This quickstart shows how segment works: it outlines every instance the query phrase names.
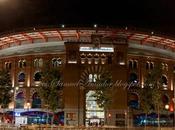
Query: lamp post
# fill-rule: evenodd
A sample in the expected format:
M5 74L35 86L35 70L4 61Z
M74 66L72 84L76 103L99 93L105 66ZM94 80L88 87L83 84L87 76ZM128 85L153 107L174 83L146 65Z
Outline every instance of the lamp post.
M16 91L20 88L18 87L14 87L13 92L14 93L13 98L14 102L13 113L13 117L12 122L15 126L15 114L16 102Z
M169 107L169 104L167 104L166 103L165 108L167 112L168 117L169 115L168 116L169 112L168 114Z
M169 109L169 105L167 105L169 104L165 105L165 109L168 110Z

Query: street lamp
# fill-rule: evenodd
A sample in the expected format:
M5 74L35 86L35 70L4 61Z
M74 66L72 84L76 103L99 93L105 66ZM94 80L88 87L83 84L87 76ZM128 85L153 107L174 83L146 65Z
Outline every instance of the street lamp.
M167 103L165 106L166 111L167 110L169 109L169 105Z
M167 114L168 116L169 105L167 104L166 103L165 108L167 110Z
M29 110L30 106L30 102L28 100L27 105L27 110Z

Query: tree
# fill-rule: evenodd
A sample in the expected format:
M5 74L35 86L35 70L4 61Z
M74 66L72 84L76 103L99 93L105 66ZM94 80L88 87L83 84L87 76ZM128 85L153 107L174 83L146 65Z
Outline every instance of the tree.
M13 96L11 92L12 88L11 79L10 72L6 70L1 70L0 73L0 104L2 108L8 108L9 103L13 100L12 99Z
M147 118L147 114L148 114L154 111L157 111L158 117L158 126L160 126L159 118L160 116L159 117L160 109L164 108L162 107L161 94L161 90L162 86L161 83L161 79L162 71L160 66L158 66L154 68L146 77L145 83L144 84L144 88L143 88L139 90L140 100L140 104L141 102L140 106L142 110L143 110L146 115L146 120ZM145 125L146 127L146 124Z
M57 109L62 107L61 97L61 93L60 95L62 88L63 87L59 85L61 78L61 74L59 69L57 68L51 68L48 66L46 66L46 67L42 73L41 74L41 82L42 82L39 88L38 92L41 98L42 98L43 104L45 104L46 107L47 105L47 109L52 111L54 115L54 113ZM48 122L48 112L47 114L47 124ZM53 124L53 119L54 117L53 115L52 120L51 124L52 122Z

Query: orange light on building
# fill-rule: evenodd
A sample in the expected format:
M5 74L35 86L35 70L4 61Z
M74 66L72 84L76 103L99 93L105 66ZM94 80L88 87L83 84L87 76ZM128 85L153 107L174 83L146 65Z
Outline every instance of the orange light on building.
M172 100L170 103L169 111L172 112L174 111L174 104Z
M109 112L108 117L109 118L111 118L111 114Z
M173 106L170 106L170 112L173 112L174 110Z

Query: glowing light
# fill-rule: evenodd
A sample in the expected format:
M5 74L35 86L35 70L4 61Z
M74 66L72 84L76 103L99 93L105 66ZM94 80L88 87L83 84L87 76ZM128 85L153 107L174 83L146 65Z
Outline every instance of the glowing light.
M120 65L125 65L125 62L119 62Z
M85 64L85 60L81 59L81 64Z
M173 80L171 80L171 91L173 91Z
M28 77L27 83L27 87L30 87L30 78Z
M137 83L137 80L134 80L134 83Z
M77 64L77 61L68 61L69 64Z
M19 116L17 117L21 116L19 112L15 112L15 116Z
M97 48L89 47L80 47L79 51L90 52L114 52L114 48L112 47L101 47Z
M16 87L15 90L17 91L19 88L20 87Z
M101 64L105 64L105 60L103 60L102 59Z
M94 24L95 29L97 26L97 24Z
M91 64L91 60L88 60L88 64Z
M169 109L169 105L167 105L169 104L165 105L165 109L169 110L167 109Z
M95 61L95 64L98 64L98 61Z
M109 112L108 117L111 118L111 114Z
M170 105L170 111L173 112L174 110L174 109L173 105Z
M10 109L14 109L14 103L10 103L8 107Z

